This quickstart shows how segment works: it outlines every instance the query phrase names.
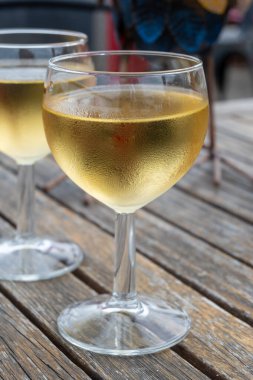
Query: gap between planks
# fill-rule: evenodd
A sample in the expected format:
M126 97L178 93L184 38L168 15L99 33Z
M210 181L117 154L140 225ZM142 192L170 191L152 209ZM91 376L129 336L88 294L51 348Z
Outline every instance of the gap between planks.
M225 254L235 259L248 267L253 268L253 264L244 259L232 254L227 250L220 246L195 233L186 227L185 227L178 223L168 219L159 213L154 211L147 204L143 209L146 213L154 216L162 220L172 226L174 226L190 235L191 236L201 241ZM89 217L89 215L84 215L81 211L74 209L71 205L66 203L53 194L52 195L49 191L46 195L57 204L64 208L73 212L78 215L82 218L90 222L112 236L114 236L114 232L113 232L101 223L94 219ZM227 209L223 209L221 206L213 204L212 202L205 200L199 196L190 192L190 191L184 189L176 186L177 190L187 195L211 206L218 210L219 210L244 222L251 226L253 224L248 220L240 216L233 212L229 212ZM40 185L37 185L38 190L43 194L45 194L43 190ZM145 254L140 249L140 253ZM90 207L85 205L82 207ZM152 261L152 257L148 259Z
M60 351L64 354L76 365L81 369L85 371L87 375L91 377L91 379L96 380L103 380L103 378L92 370L89 366L85 366L83 362L79 360L68 350L51 334L50 335L50 330L44 328L43 326L30 311L30 310L25 307L6 289L0 284L0 289L2 293L22 314L48 338ZM220 374L217 378L217 372L211 368L204 364L193 354L189 350L183 349L177 345L176 346L169 348L179 356L197 369L204 374L207 378L221 380L226 380L228 379ZM82 273L77 274L78 270L71 273L86 284L90 282L90 279ZM99 288L102 293L106 293L107 289L104 288L99 285ZM85 282L86 278L89 281Z
M0 284L0 289L2 293L25 317L47 337L55 346L75 364L94 380L101 380L105 379L98 374L89 366L84 364L82 360L81 361L77 355L76 357L70 348L68 351L68 346L65 347L51 332L49 329L45 328L41 322L32 314L28 308L24 306L21 302L14 297L10 291L9 291ZM175 346L168 349L174 352L186 362L198 370L204 375L205 375L205 379L217 378L217 372L208 366L201 362L201 361L188 351L179 349ZM219 375L218 379L223 380L227 380L226 376ZM103 288L103 293L107 292L107 289ZM82 279L86 278L83 274ZM67 343L67 345L73 346ZM72 271L72 275L74 274Z
M45 334L32 323L9 299L2 292L1 297L1 321L2 333L3 348L1 357L0 362L3 361L3 365L0 369L0 374L3 374L5 380L18 379L57 379L66 380L71 378L72 380L91 379L80 367L75 365L72 361L47 338Z
M139 247L136 253L139 253L145 257L153 263L172 275L181 281L188 286L195 290L200 294L207 298L218 305L225 310L237 318L243 321L249 325L253 327L253 321L240 313L239 311L218 299L213 293L209 293L207 290L202 288L193 282L182 276L171 269L167 267L161 262L153 257L151 257L147 254ZM247 266L253 269L253 266L248 262L233 256L228 252L215 245L193 233L185 228L173 222L167 220L159 214L156 214L155 212L145 209L146 212L157 217L167 223L178 228L183 231L197 239L227 255ZM48 194L49 198L57 204L62 207L73 212L83 219L88 221L100 229L108 234L113 237L114 235L111 231L91 218L89 218L86 214L85 217L82 213L75 210L50 194ZM85 282L89 287L90 285L96 290L103 291L103 287L85 274L77 269L74 273L77 277ZM40 188L38 189L44 194Z
M250 220L243 216L238 214L232 210L227 208L210 200L205 197L186 188L187 187L179 182L173 186L177 189L177 190L201 201L213 207L218 210L222 211L227 214L233 216L242 221L250 225L253 223ZM17 168L14 162L10 158L4 157L2 153L0 156L0 166L7 170L16 175L17 173ZM73 209L60 200L59 200L52 194L49 191L47 194L50 198L54 200L59 204L67 209ZM36 183L36 188L40 190L44 194L46 193L40 183ZM242 187L245 191L245 186L241 185L240 181L236 181L236 186L240 188ZM207 171L202 168L198 168L197 166L193 167L194 170ZM234 185L234 181L226 180ZM12 224L15 225L12 221L8 221ZM216 186L211 183L209 184L212 186ZM210 173L210 178L212 177L212 173ZM99 227L103 229L100 224ZM144 210L147 210L146 206ZM225 250L224 253L228 253ZM4 219L6 217L3 215ZM93 221L94 225L96 223ZM180 225L177 226L181 228ZM44 160L48 160L47 158ZM53 163L56 165L58 164ZM83 214L78 214L81 215Z
M146 206L145 211L150 214L158 218L171 225L176 227L181 230L185 232L191 236L207 244L225 254L235 259L245 265L248 266L253 269L253 264L252 264L246 260L237 256L232 255L229 251L210 241L202 237L185 227L176 222L169 220L158 212L157 212ZM177 189L185 193L187 193L186 192L180 189ZM248 222L246 222L250 225L252 225L252 223Z
M12 295L10 291L3 287L0 282L0 291L26 318L46 336L51 342L57 348L71 361L86 373L91 379L96 380L103 380L103 378L99 375L89 366L85 362L80 360L76 357L66 348L50 333L50 330L44 328L43 326L30 311L30 310L26 308L23 304Z
M210 367L207 367L207 369L209 372L208 373L210 374ZM221 376L220 378L222 378ZM192 355L192 357L193 357L193 356ZM194 358L194 360L195 360L195 359ZM206 366L205 367L206 369Z
M229 210L225 207L219 204L217 204L206 198L205 198L199 194L195 193L192 191L186 188L180 184L176 184L175 187L175 188L183 193L184 193L213 207L218 210L222 211L231 216L233 216L242 221L250 225L252 225L252 222L246 217L243 216L238 214L232 210ZM253 190L253 184L252 186L252 192Z
M237 318L242 320L251 326L253 325L252 320L243 315L234 307L229 305L216 297L214 293L209 293L207 288L202 288L195 283L183 276L176 272L171 268L167 267L153 257L151 257L142 250L138 248L138 252L139 252L149 260L162 268L167 272L171 274L175 277L195 290L202 295L214 302L233 315ZM84 216L81 212L75 210L69 205L67 205L62 201L56 198L52 194L47 194L54 202L62 207L67 210L69 210L75 214L79 215L83 219L87 220L105 232L113 236L112 232L97 221L91 218L87 215ZM97 289L103 291L103 290L98 283L94 282L94 280L87 276L84 276L81 272L77 272L77 277L81 278L85 282L90 286ZM179 225L169 222L160 215L159 214L159 218L169 224L174 225L181 230L186 232L190 235L204 242L210 246L212 246L212 244L204 239L196 236L186 229L185 229ZM229 255L230 257L234 257L225 251L222 251L219 246L219 251ZM240 261L244 264L246 263L242 260L239 260L236 256L236 260ZM44 196L46 194L40 190L40 191ZM252 266L247 263L245 264L250 267ZM155 217L157 215L154 213ZM152 212L149 214L153 214Z
M43 326L43 325L29 309L25 306L7 289L0 283L0 290L5 297L36 327L64 354L76 365L81 369L89 376L94 380L101 380L105 379L98 374L87 364L74 355L72 351L63 345L53 334L49 329ZM213 369L203 363L197 358L189 352L187 354L178 352L178 348L174 347L170 348L173 352L202 373L208 379L211 375L210 379L217 374ZM96 282L79 269L78 269L73 272L69 275L72 275L90 288L98 293L108 293L107 289ZM226 377L220 376L219 379L222 380L227 380Z

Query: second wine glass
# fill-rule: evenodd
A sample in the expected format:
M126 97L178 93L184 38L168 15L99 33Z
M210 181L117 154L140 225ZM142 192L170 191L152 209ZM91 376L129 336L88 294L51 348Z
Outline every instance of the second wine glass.
M66 241L58 241L48 237L36 237L34 230L34 163L47 155L50 151L44 133L41 110L43 94L43 84L49 58L61 54L86 51L87 36L82 33L60 30L38 29L2 29L0 33L0 111L1 115L0 126L0 151L13 158L19 166L18 175L18 190L19 194L17 232L14 237L0 239L0 280L32 281L51 278L61 275L76 268L82 260L83 256L82 252L76 244Z

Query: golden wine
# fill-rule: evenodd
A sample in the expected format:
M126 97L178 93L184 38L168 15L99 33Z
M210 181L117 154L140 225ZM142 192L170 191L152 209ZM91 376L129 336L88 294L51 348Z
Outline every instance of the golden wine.
M109 90L101 86L94 87L89 90L81 90L63 95L57 95L45 99L43 115L47 139L52 152L59 165L72 180L84 190L116 211L122 213L132 212L154 199L167 190L181 178L189 169L199 153L204 140L208 122L208 105L207 100L193 92L173 89L168 90L164 87L133 85L135 87L125 85Z
M32 164L39 159L45 156L49 153L49 148L47 143L43 126L42 115L43 83L45 73L45 69L37 68L20 68L0 69L0 150L15 159L17 163L25 165Z

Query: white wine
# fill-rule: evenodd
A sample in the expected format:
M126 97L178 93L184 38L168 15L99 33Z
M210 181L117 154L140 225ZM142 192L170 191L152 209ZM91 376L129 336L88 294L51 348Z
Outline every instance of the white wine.
M73 91L72 93L46 98L43 112L46 135L52 152L59 165L72 180L84 190L116 211L122 213L132 212L154 199L167 190L185 174L194 162L203 144L208 122L208 105L207 100L193 92L153 86L136 86L123 85L110 90L98 86L88 90Z
M41 68L23 68L19 67L7 69L0 68L0 136L0 151L12 157L19 164L32 164L49 153L49 148L47 143L43 126L42 114L43 82L45 74L45 69Z

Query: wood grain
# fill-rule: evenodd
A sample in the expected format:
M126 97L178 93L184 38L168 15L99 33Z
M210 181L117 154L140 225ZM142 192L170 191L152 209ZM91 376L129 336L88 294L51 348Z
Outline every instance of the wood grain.
M253 102L252 98L246 98L244 99L233 100L216 102L214 105L214 109L216 113L217 116L230 115L231 119L236 114L242 115L246 115L248 114L252 115L253 106Z
M10 283L2 283L2 287L13 300L39 327L43 331L50 337L50 339L57 343L68 356L72 358L81 366L85 366L98 374L97 378L110 380L127 379L135 380L148 379L157 379L182 380L190 379L197 380L207 380L206 376L200 372L171 350L155 355L151 355L143 358L139 357L131 358L117 358L101 355L93 354L79 349L64 341L59 335L57 331L56 320L61 310L74 301L90 297L96 293L72 275L66 275L61 278L54 280L30 284L26 284L20 283L18 287L14 284Z
M56 348L44 334L37 328L0 293L0 318L1 332L0 339L1 345L0 356L0 376L5 380L25 380L29 379L36 380L55 380L59 379L63 380L78 380L91 379L88 375L67 358L61 351Z
M6 362L3 367L11 380L15 378L34 378L27 376L36 372L36 380L44 370L43 363L50 363L56 352L58 360L65 362L54 378L65 378L65 372L74 367L78 374L72 378L79 379L78 372L84 370L95 380L143 379L200 380L208 378L226 380L251 380L253 376L253 355L252 328L248 325L253 323L253 293L252 242L253 202L252 183L226 167L223 168L223 182L219 188L212 186L210 163L194 168L175 188L144 210L138 213L138 247L142 255L138 255L138 286L139 290L166 300L173 305L186 308L193 321L190 336L174 348L155 355L133 358L115 358L97 355L80 350L66 343L58 334L56 328L56 318L60 311L70 303L111 289L113 238L113 213L96 201L89 207L83 207L83 193L67 180L49 195L56 201L37 193L38 232L71 238L80 243L89 256L75 273L52 281L28 284L1 283L0 288L13 304L4 297L3 307L7 328L2 329L3 322L1 317L1 331L8 331L8 336L14 336L14 327L19 331L17 348L16 338L11 341L15 359L10 365ZM221 151L248 170L252 171L253 113L247 101L215 106L218 117L218 141ZM9 233L16 218L15 185L14 176L7 170L16 171L16 165L9 159L0 154L1 164L9 170L0 169L0 236ZM60 172L51 159L45 159L37 167L37 184L41 187ZM32 357L32 361L22 359L25 351ZM53 366L49 365L45 372L50 377ZM31 352L33 339L37 342L37 349ZM23 330L27 333L25 337L19 335ZM6 345L3 352L9 352Z
M174 188L178 188L185 191L193 196L219 208L251 223L253 222L253 201L252 182L226 167L223 171L223 183L219 186L215 186L212 182L212 170L211 163L209 162L200 167L198 166L193 167L188 174L184 176ZM62 172L51 158L47 158L40 161L36 164L37 171L36 180L37 185L42 188L45 184L45 183L62 174ZM17 167L13 160L0 153L0 164L16 173ZM239 164L243 167L243 162Z
M188 338L176 348L182 355L203 370L208 375L213 378L217 375L219 379L251 380L253 374L252 363L253 342L249 338L253 330L249 326L220 308L148 260L143 257L139 256L138 284L140 290L167 300L173 305L183 306L189 313L193 321L193 327ZM99 284L99 290L111 288L113 239L105 232L66 209L47 199L42 195L37 195L40 207L39 220L39 228L41 232L50 232L55 235L63 229L65 234L80 243L90 256L78 272L78 276L94 286ZM71 302L90 296L92 292L83 283L69 275L56 280L39 284L22 284L18 287L8 283L2 284L3 289L11 295L15 302L19 302L26 312L31 314L43 331L47 331L51 338L59 340L64 345L55 331L55 319L60 310ZM171 368L171 364L176 362L171 350L136 361L130 361L124 362L124 359L102 358L73 349L68 346L63 346L73 355L77 355L80 360L86 360L86 366L90 358L90 365L95 362L95 369L101 376L112 376L112 371L128 371L128 377L136 379L136 372L141 374L139 378L148 378L154 367L154 361L159 361L163 367L168 365L167 372ZM145 231L149 231L148 238L162 229L164 222L149 215L150 223L146 222ZM157 240L147 242L145 249L149 248L153 252L160 250L159 235ZM8 172L4 174L5 181L11 184L11 176ZM164 254L168 255L168 248L164 238ZM177 373L174 378L185 379L183 374ZM225 263L216 262L216 269ZM176 264L177 259L173 259L173 264ZM194 378L200 378L198 373Z
M215 373L217 378L242 380L251 379L253 373L252 364L252 343L250 339L251 329L246 325L203 298L145 259L139 259L140 267L138 273L140 290L144 291L169 301L171 304L183 306L189 313L193 321L193 326L189 337L181 344L177 348L188 360L192 360L207 372L212 379ZM55 320L60 311L70 303L89 297L93 294L86 286L71 275L67 275L59 279L39 284L35 283L32 288L27 284L20 284L19 288L7 283L2 286L11 293L15 300L21 302L26 311L32 314L40 327L50 335L51 339L59 340L64 348L68 350L69 355L73 356L78 360L89 362L103 378L114 379L115 372L130 379L157 378L186 380L186 372L190 379L202 379L201 375L193 371L169 349L161 353L141 358L117 359L86 353L65 344L58 336L56 331ZM100 265L90 259L83 268L85 275L89 274L104 287L110 288L111 264L108 255L104 255L104 246L110 251L110 245L104 240L104 244L100 251ZM155 370L159 371L159 376L155 377ZM47 297L43 296L46 291ZM94 256L94 252L90 253Z
M193 219L196 225L196 231L200 230L210 241L212 245L197 239L186 232L143 211L138 213L137 226L137 245L139 250L159 264L211 298L248 322L253 323L253 309L252 284L253 270L226 255L217 249L213 247L214 244L230 251L232 255L242 256L247 261L252 262L252 226L246 225L248 229L244 230L244 224L229 215L226 220L224 215L219 219L219 210L210 210L206 213L206 206L202 201L200 210L196 207L189 208L192 212L190 216L187 212L187 208L180 206L185 203L177 202L175 195L174 204L175 212L178 216L178 227L187 222L191 231L195 233L195 225L191 226ZM59 201L90 220L112 234L114 229L113 220L114 216L113 212L98 202L93 202L90 207L85 207L82 202L83 198L83 192L67 180L60 186L53 190L54 197ZM168 205L162 203L161 207L157 207L157 213L161 209L169 218L173 216ZM209 225L209 220L204 221L195 219L194 212L214 219L214 223ZM217 229L217 223L225 228L229 227L228 230ZM236 244L237 250L233 249L233 240ZM196 203L198 207L199 202L195 200L192 204ZM237 233L237 241L234 237L235 232ZM207 235L210 229L211 238ZM169 192L167 201L170 202ZM177 191L180 196L185 195ZM242 236L247 236L243 241ZM184 213L188 219L184 219ZM212 233L212 229L218 231ZM10 181L6 177L6 182ZM212 243L216 236L216 240Z
M243 221L234 216L229 214L220 209L215 208L208 204L205 200L196 199L195 194L188 194L173 188L145 208L150 210L166 220L193 234L223 251L253 266L253 258L252 254L253 248L253 243L252 239L253 231L253 224ZM70 207L74 207L75 211L83 212L83 192L79 190L69 182L65 181L59 189L57 188L52 191L52 195L66 203ZM248 213L253 223L253 191L243 193L237 189L237 193L233 197L237 199L237 210L242 210L242 202L246 212ZM54 163L48 160L44 160L38 167L38 171L37 180L40 186L45 182L49 175L55 175L57 169ZM231 194L226 188L226 194L223 189L223 195L220 203L223 203L224 198L229 198L228 193ZM213 198L217 198L217 191L214 193L209 185L209 193L213 193ZM195 176L195 182L191 186L195 189L198 182ZM180 185L180 189L185 189L187 185ZM206 182L201 178L200 183ZM190 186L188 178L188 191ZM236 202L231 203L236 207ZM230 205L232 200L230 198Z
M228 134L224 135L223 133L219 132L218 131L217 137L218 143L218 147L222 152L225 156L233 158L237 161L242 162L248 165L249 166L249 170L252 171L251 164L252 166L252 143L249 141L243 141L241 140L239 144L237 140L233 137L235 136L229 136Z
M198 168L196 167L179 182L176 187L190 194L196 198L198 198L220 209L251 223L253 223L253 196L252 185L249 180L244 178L236 172L232 172L228 170L223 169L223 180L221 186L216 186L212 184L212 174L211 165L209 164Z
M232 137L240 143L240 141L241 141L253 144L252 122L253 124L253 114L252 112L251 119L247 118L245 117L247 116L242 117L242 115L238 115L233 117L232 119L230 115L226 115L218 118L217 123L217 127L219 130L221 134L220 138L224 139L227 134Z
M14 303L19 308L53 341L58 345L65 354L81 367L86 369L87 372L92 374L92 378L96 380L119 380L123 379L136 380L158 380L162 379L175 380L207 380L208 377L196 369L189 363L174 352L169 350L156 355L149 355L144 358L140 357L132 358L116 358L93 354L76 348L63 340L59 335L57 331L56 321L59 314L63 309L71 303L86 298L93 296L96 292L72 275L65 275L63 277L48 281L31 283L33 284L18 283L4 282L0 283L0 288ZM48 228L46 231L54 234L55 228L59 224L58 211L53 218L49 218ZM10 234L13 230L9 224L0 218L0 231ZM74 236L78 242L83 233L83 221L78 220L79 227ZM106 273L103 270L104 265L103 261L97 263L96 268L105 280ZM65 211L60 217L69 225L69 213ZM89 273L90 258L86 258L84 264L87 271ZM107 283L111 282L111 274L108 273ZM94 239L99 243L100 237ZM2 329L2 323L0 318L0 329ZM83 275L83 272L79 270L79 275ZM53 207L52 213L58 208ZM103 284L96 287L104 288ZM90 275L92 280L93 274Z
M253 242L252 238L253 234L253 225L245 222L233 216L227 214L223 211L215 208L201 200L195 198L195 197L178 190L174 188L147 206L147 209L151 211L165 220L178 226L209 243L222 251L226 252L230 255L252 265L253 267Z

